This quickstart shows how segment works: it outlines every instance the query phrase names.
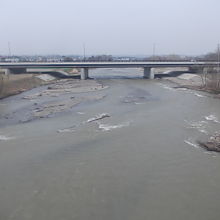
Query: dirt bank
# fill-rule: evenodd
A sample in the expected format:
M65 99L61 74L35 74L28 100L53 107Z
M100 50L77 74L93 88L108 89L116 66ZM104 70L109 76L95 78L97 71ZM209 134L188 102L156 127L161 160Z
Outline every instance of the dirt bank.
M49 82L39 79L41 78L34 77L37 75L33 74L29 74L9 75L0 74L0 99L13 95L15 95L25 91L36 87L42 85L48 84Z
M209 86L209 83L205 83L204 80L203 76L200 74L196 74L186 73L176 77L170 77L164 78L164 79L172 82L176 84L177 84L176 88L186 88L195 90L199 91L203 91L212 94L214 98L220 98L220 91L213 88Z
M196 74L192 74L186 73L179 76L175 77L170 77L164 78L164 79L172 82L177 84L178 86L191 88L198 89L202 88L203 86L203 82L201 76L200 76Z
M54 69L30 69L28 70L28 74L23 73L25 74L14 75L16 74L5 75L3 71L0 68L0 99L13 95L15 95L42 85L47 85L47 84L55 82L61 78L68 78L79 77L79 75L80 69L76 68L69 68L65 69L58 69L60 70ZM41 73L43 74L38 74Z

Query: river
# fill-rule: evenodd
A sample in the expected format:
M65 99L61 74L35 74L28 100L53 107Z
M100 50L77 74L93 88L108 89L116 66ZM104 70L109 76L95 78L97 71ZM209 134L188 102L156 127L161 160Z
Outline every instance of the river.
M170 220L174 219L183 220L216 220L220 219L219 203L220 199L220 155L216 153L210 153L199 147L196 142L220 130L220 101L207 94L191 90L173 89L174 84L161 80L147 80L141 79L141 71L132 69L124 70L91 70L91 76L97 78L107 89L84 93L83 95L103 95L102 99L77 105L70 110L45 118L23 122L14 119L28 114L35 102L22 97L41 91L44 86L0 101L0 219L5 220L11 219L22 220L113 220ZM109 116L99 120L91 121L104 113ZM38 97L37 101L47 101L52 97ZM73 96L82 96L81 92ZM64 94L60 99L66 99Z

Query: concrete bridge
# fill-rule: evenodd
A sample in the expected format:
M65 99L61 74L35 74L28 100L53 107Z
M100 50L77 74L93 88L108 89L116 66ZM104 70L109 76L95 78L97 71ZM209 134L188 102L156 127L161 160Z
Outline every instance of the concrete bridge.
M200 68L202 69L206 67L215 66L217 67L219 63L217 62L205 62L181 61L167 62L154 61L150 62L78 62L48 63L31 62L21 63L20 62L16 63L0 63L0 68L5 70L8 74L13 73L17 74L26 72L27 68L35 68L39 69L44 68L82 68L83 70L81 73L81 79L87 79L89 76L89 69L92 68L143 68L143 77L145 78L152 79L154 78L154 74L152 70L152 68L170 67L183 67L194 68L192 67Z

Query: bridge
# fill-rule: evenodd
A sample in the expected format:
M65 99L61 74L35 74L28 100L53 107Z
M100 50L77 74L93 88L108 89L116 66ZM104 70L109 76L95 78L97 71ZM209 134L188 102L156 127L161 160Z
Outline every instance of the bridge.
M51 63L43 62L45 63L35 62L28 62L24 63L20 62L15 63L9 62L11 63L0 63L0 68L5 70L8 74L12 73L17 74L26 72L27 68L35 68L39 69L44 68L82 68L81 75L81 79L86 80L89 76L89 69L94 68L143 68L143 77L148 79L152 79L154 78L154 74L152 70L152 68L173 67L185 67L192 68L194 67L204 69L202 68L213 66L217 67L219 64L218 62L214 62L186 61L177 61L169 62L163 61L165 62L157 61L153 61L151 62L57 62Z

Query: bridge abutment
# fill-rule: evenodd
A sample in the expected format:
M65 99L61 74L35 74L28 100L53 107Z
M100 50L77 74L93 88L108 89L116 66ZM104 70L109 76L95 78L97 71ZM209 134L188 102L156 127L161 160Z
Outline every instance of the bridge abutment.
M5 69L5 75L12 74L19 74L26 73L27 72L26 68L9 68Z
M81 71L81 80L85 80L88 79L89 73L89 68L83 68L83 71Z
M12 74L11 70L9 69L4 69L5 75L9 75Z
M152 68L150 67L144 67L144 78L149 79L154 79L154 73Z

